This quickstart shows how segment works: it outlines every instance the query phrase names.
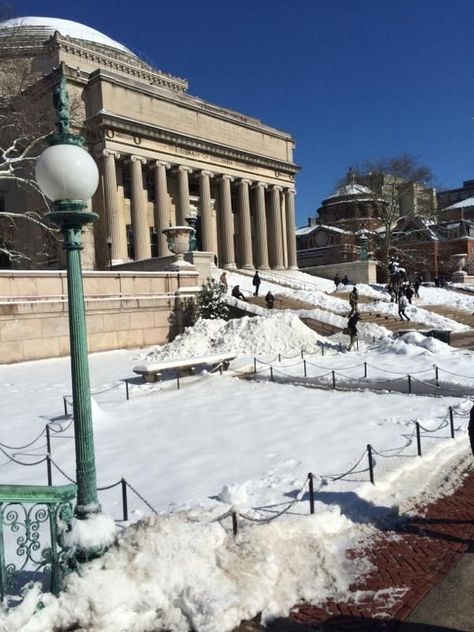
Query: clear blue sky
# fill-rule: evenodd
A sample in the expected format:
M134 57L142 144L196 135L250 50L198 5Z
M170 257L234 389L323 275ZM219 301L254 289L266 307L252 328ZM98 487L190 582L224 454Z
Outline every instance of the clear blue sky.
M258 118L265 123L291 133L296 143L295 160L303 169L297 177L297 224L304 225L350 165L364 160L410 152L432 168L440 188L453 188L474 177L474 96L473 73L474 51L474 0L95 0L16 0L17 15L60 17L88 24L149 57L158 68L189 80L189 92L209 101Z

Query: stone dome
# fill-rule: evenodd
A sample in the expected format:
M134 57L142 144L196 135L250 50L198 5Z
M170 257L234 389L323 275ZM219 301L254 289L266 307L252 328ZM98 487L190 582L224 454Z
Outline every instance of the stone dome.
M57 31L64 36L97 44L130 54L134 53L123 45L97 30L77 22L62 19L46 17L34 17L28 16L7 20L0 23L0 38L8 37L12 35L19 36L24 35L27 39L42 37L43 41L47 39Z

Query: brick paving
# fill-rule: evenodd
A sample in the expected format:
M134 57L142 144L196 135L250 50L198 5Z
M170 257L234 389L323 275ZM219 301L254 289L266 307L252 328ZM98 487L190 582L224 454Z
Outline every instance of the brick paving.
M268 632L287 632L301 630L323 630L327 632L392 632L407 629L401 624L430 591L441 581L467 551L474 552L474 473L470 472L454 494L439 499L395 531L384 532L370 549L364 552L349 552L349 556L365 555L373 564L374 570L351 586L351 591L367 591L365 600L353 602L329 601L318 607L303 603L293 609L289 619L282 619L267 628ZM256 622L247 622L240 630L264 630ZM390 594L382 592L390 589Z

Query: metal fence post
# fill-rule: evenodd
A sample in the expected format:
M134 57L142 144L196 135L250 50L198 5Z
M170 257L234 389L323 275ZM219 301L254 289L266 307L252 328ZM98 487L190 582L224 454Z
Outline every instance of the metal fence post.
M374 483L374 471L372 453L372 448L370 444L367 445L368 459L369 471L370 481L373 485Z
M418 456L422 456L421 444L420 427L419 422L415 422L416 428L417 448L417 452Z
M51 454L51 450L50 431L49 424L46 424L46 434L47 448L47 452L50 456Z
M52 486L52 478L51 459L49 452L46 456L47 470L47 474L48 486Z
M364 378L367 378L367 362L364 362Z
M408 394L411 394L412 392L412 385L411 376L409 375L407 376L408 382Z
M451 406L449 408L450 426L451 438L455 439L454 421L453 414L453 410Z
M273 372L273 368L274 367L270 366L270 374L271 380L273 383L274 379Z
M127 488L127 484L126 480L122 477L121 482L122 495L123 515L123 521L128 521L128 507Z
M126 399L128 402L130 398L129 391L129 384L127 379L125 380L126 394Z
M439 387L439 371L438 366L435 366L435 374L436 386Z
M321 351L322 356L324 356L325 350L324 342L323 344L322 342Z
M256 374L257 370L257 361L255 356L253 361L254 365L254 374Z
M314 514L314 489L313 474L309 472L308 476L309 482L309 494L310 510L310 514Z
M301 357L303 360L304 356L304 352L302 348L301 350Z
M332 387L335 391L336 385L335 372L336 371L332 370Z
M239 518L238 512L234 511L232 511L232 526L233 536L236 537L238 533L239 525L238 516Z
M64 413L66 417L68 414L68 410L66 396L63 396L63 399Z
M306 360L303 360L304 370L304 377L307 377L307 371Z
M177 388L179 391L180 389L180 373L178 369L176 371Z

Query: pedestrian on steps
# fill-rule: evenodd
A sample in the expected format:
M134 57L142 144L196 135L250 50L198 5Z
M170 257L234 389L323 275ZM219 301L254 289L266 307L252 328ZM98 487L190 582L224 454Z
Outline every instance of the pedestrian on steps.
M400 296L398 303L398 311L400 318L401 322L405 319L410 322L410 319L406 313L406 311L405 311L408 306L408 301L406 297L402 292Z
M258 271L256 271L252 281L254 288L255 286L254 296L258 296L259 289L261 282L260 275L259 277Z
M474 405L471 409L470 414L470 418L468 426L468 432L471 449L474 457Z

